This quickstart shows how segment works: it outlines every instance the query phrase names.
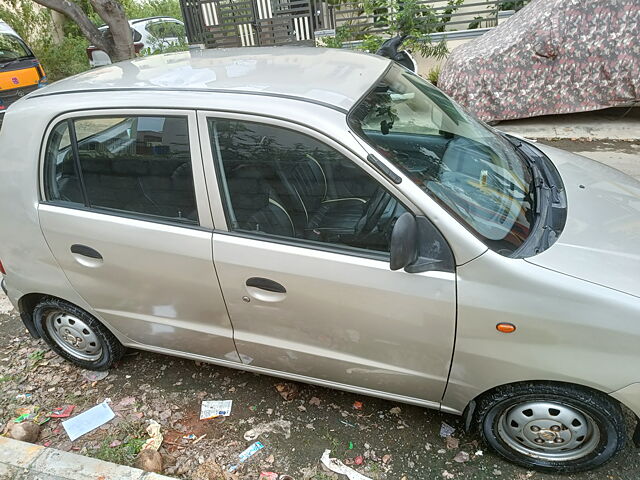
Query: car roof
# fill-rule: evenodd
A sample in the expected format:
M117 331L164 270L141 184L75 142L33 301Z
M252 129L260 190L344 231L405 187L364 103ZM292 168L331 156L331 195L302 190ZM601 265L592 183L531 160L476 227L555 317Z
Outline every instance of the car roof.
M1 20L0 21L0 33L7 34L11 34L17 36L19 35L5 22Z
M245 48L195 50L144 57L99 68L54 83L31 94L30 97L91 91L100 92L122 90L149 90L195 92L222 92L277 96L319 103L341 110L349 110L381 76L389 66L390 60L378 56L341 49L306 47L243 47Z

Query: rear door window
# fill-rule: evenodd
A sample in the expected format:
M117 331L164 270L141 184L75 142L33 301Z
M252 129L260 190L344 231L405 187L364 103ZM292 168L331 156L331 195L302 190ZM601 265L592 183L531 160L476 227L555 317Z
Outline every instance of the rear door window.
M57 203L113 212L120 212L188 224L198 224L198 220L190 154L187 117L174 116L99 116L65 120L55 127L50 135L45 156L45 186L46 200Z

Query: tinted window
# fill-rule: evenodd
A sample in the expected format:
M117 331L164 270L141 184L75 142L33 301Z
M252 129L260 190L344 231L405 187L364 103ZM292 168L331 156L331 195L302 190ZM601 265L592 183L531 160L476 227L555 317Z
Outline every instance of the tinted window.
M171 38L181 38L185 36L185 31L184 26L178 23L174 22L155 22L147 25L146 30L153 36L158 39Z
M391 229L397 217L406 210L362 169L333 149L315 139L291 130L264 124L222 119L209 119L209 127L213 151L221 173L221 190L224 198L228 222L231 230L254 233L259 235L284 237L331 244L337 246L388 252Z
M195 225L198 221L192 174L187 124L187 119L183 117L160 117L140 116L136 117L92 117L65 121L56 126L50 136L46 156L47 167L46 180L47 199L72 204L84 205L91 208L113 210L146 215Z

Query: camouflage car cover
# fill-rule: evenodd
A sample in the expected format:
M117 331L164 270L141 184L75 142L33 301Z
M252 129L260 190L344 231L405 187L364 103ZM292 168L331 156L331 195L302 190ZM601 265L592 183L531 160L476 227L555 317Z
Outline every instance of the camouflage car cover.
M640 0L534 0L504 23L474 40L454 49L445 63L437 86L486 122L544 115L595 110L640 101Z

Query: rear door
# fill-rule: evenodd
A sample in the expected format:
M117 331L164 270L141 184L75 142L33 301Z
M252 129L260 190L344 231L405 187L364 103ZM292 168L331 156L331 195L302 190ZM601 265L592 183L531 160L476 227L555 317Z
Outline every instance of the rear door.
M44 155L39 216L43 232L54 255L73 286L102 319L132 340L145 345L233 361L238 361L229 320L213 265L211 246L213 226L204 181L194 113L185 111L128 110L110 110L68 114L53 121Z
M394 220L410 206L405 198L392 196L376 224L367 226L363 216L379 196L375 193L393 188L382 177L347 150L314 131L279 120L229 114L198 114L209 186L219 185L219 198L211 191L216 223L213 239L215 263L235 332L236 345L243 361L253 366L341 388L356 388L380 395L390 394L399 398L437 405L443 395L451 360L455 328L455 272L435 271L413 274L389 270L389 236Z

